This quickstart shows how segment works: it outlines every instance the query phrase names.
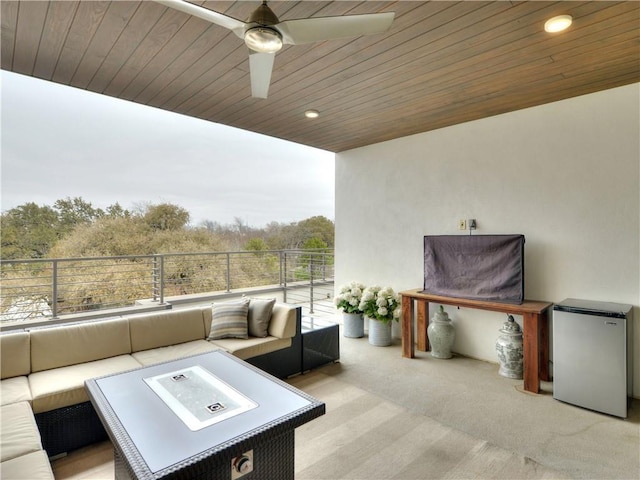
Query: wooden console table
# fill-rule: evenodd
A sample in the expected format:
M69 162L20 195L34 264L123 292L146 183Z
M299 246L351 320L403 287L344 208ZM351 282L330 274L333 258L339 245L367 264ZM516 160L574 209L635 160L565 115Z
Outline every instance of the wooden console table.
M402 299L402 357L412 358L415 356L414 321L414 303L417 303L417 349L421 351L427 351L429 347L427 332L429 320L429 302L440 304L498 312L515 315L522 315L523 323L524 389L531 392L538 393L540 380L549 381L549 332L547 312L552 304L548 302L527 300L518 305L439 296L421 293L421 289L400 292Z

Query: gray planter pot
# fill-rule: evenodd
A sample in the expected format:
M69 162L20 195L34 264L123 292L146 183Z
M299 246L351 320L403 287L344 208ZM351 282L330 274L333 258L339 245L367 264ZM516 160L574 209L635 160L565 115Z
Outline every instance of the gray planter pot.
M368 339L370 344L376 346L387 346L391 345L392 334L391 336L392 325L391 322L384 323L380 321L374 319L368 318L368 325L369 329L368 334Z
M360 338L364 336L364 319L362 313L343 313L343 333L344 337L353 338Z

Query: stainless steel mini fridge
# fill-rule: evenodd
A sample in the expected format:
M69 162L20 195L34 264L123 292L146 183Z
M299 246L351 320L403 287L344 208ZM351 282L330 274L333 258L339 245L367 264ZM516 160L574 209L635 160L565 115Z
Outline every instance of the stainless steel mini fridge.
M633 322L631 305L573 299L567 299L553 306L553 397L558 400L597 411L625 418L627 417L628 402L633 392Z

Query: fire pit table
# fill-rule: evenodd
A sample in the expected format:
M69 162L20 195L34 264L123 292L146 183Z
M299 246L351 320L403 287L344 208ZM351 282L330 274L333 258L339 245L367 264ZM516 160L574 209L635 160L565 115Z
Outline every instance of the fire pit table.
M116 479L186 479L205 478L236 479L269 478L294 479L294 429L299 426L325 413L325 404L223 351L216 351L87 381L86 385L91 401L113 443Z

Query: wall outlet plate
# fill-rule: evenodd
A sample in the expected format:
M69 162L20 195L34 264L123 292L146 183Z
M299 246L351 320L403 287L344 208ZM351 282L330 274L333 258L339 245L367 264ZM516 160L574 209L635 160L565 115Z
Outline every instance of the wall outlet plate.
M458 220L458 229L461 230L466 230L466 227L467 223L465 219L462 219Z

